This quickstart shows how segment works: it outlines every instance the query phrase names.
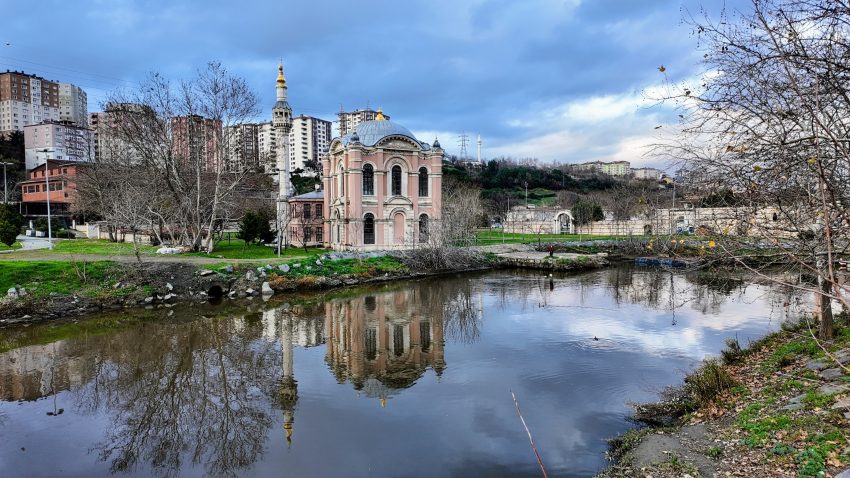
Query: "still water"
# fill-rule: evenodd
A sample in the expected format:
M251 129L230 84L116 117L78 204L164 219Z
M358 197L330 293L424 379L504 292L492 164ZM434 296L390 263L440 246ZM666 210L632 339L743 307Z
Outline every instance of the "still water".
M629 428L627 401L651 401L663 386L679 383L683 373L722 348L724 339L735 335L744 343L778 328L793 301L787 291L733 277L620 267L579 275L548 276L537 272L503 271L399 283L327 294L277 297L266 304L198 305L94 318L85 333L71 327L38 326L0 330L0 472L3 477L76 476L250 476L335 477L540 476L536 461L514 407L510 391L514 391L550 476L591 476L604 465L605 439Z

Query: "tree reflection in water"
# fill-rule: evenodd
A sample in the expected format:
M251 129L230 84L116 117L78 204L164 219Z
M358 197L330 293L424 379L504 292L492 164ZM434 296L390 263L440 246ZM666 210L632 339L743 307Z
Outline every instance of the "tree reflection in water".
M385 404L391 397L414 385L430 368L439 378L447 367L444 351L446 342L473 343L480 339L484 320L482 294L486 292L506 302L548 307L559 294L574 294L579 307L585 294L610 294L615 304L638 303L657 309L674 309L687 305L704 313L717 310L724 301L741 296L754 277L701 272L674 275L664 270L618 268L583 275L555 276L556 288L550 285L548 276L506 272L379 287L360 291L348 298L311 296L300 305L285 304L234 317L219 309L219 317L188 317L182 320L163 318L139 323L112 333L19 348L0 354L0 400L32 400L69 389L78 411L105 414L111 422L104 438L91 449L117 473L150 466L151 475L176 476L187 466L200 466L210 476L239 476L261 458L269 441L295 439L295 417L299 402L299 388L294 366L294 348L325 345L325 362L339 383L350 382L359 393ZM794 315L795 289L771 285L765 293L786 318ZM518 286L518 281L537 281L536 287ZM272 427L279 420L283 430Z

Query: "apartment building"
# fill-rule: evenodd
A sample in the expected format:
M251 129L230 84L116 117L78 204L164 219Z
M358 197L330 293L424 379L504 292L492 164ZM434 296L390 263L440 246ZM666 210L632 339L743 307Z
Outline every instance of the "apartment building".
M204 171L216 172L221 164L222 128L221 121L207 118L197 115L189 115L187 116L177 116L171 119L171 123L173 136L172 151L177 161L187 167L193 168L199 165Z
M573 165L573 169L580 171L597 171L612 176L619 177L628 175L631 171L630 162L626 161L619 161L609 162L596 161Z
M267 174L274 174L276 167L276 140L277 136L276 131L271 122L267 122L258 125L258 137L257 141L258 147L258 154L260 169Z
M260 170L259 134L261 125L252 123L245 123L226 127L224 133L227 144L227 165L229 171L240 172L248 170Z
M68 83L59 83L59 121L69 122L81 127L89 127L89 120L87 106L87 94L82 88Z
M8 70L0 75L0 134L16 131L23 131L25 126L36 124L46 121L60 121L60 106L59 83L46 80L40 77L20 72Z
M380 112L385 120L390 120L390 116L383 113L380 109L374 110L366 108L367 109L360 109L350 112L340 111L338 115L340 127L339 135L340 137L345 135L351 131L358 125L367 121L371 121L377 118Z
M80 163L91 162L95 160L93 132L89 129L78 126L69 122L48 121L37 124L26 125L23 129L25 148L25 163L28 170L35 168L45 163L48 159L53 160L68 161Z
M318 161L323 156L327 154L332 136L331 128L332 123L323 119L303 115L293 118L293 125L290 134L290 168L293 172L297 169L306 169L307 161L314 161L316 166L320 168Z

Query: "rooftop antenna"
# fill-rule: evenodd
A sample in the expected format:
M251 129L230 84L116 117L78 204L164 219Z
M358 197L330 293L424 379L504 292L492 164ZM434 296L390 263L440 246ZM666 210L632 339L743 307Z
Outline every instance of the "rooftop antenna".
M468 157L467 146L469 142L468 135L463 131L458 138L458 144L460 148L460 159L464 159Z

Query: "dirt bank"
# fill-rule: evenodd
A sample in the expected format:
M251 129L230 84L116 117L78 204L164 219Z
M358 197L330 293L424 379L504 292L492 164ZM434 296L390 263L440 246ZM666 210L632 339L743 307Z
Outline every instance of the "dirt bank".
M610 457L615 461L611 467L599 474L597 478L632 477L681 477L744 476L749 478L774 477L850 477L850 348L850 326L844 316L836 339L822 344L823 350L804 327L783 331L765 338L744 351L728 350L723 353L723 361L717 360L688 376L682 389L664 391L665 401L636 407L635 419L652 422L654 426L633 430L611 441ZM706 380L706 368L711 368L710 380Z

